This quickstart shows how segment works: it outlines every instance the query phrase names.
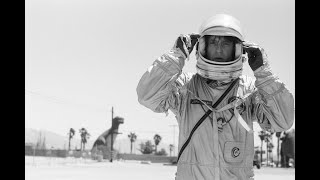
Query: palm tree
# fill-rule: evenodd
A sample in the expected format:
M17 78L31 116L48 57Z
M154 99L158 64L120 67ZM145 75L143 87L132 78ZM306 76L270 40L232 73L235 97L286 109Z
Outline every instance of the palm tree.
M263 153L262 149L263 145L263 141L264 141L266 136L266 132L264 131L260 131L258 136L260 137L261 143L260 157L260 161L262 164L262 151Z
M272 150L274 147L274 146L272 142L272 137L274 133L273 132L269 132L268 131L266 140L267 142L267 153L268 157L267 161L268 160L271 158L271 163L273 163L273 159ZM267 162L268 165L268 161Z
M276 165L278 168L279 164L279 151L280 153L279 148L280 150L279 144L280 140L281 132L276 132L277 142L277 164Z
M272 142L272 137L274 133L267 132L265 136L266 147L267 159L267 167L269 164L269 162L270 156L272 160L272 150L274 146Z
M75 133L75 130L72 128L71 127L68 134L69 136L69 144L68 149L70 152L71 140L73 137Z
M274 132L273 132L271 133L270 134L270 141L268 149L269 147L269 149L271 160L272 164L273 162L273 151L274 145L272 140L273 138L272 139Z
M268 147L269 158L271 159L271 163L273 164L273 150L274 146L272 140L269 140Z
M131 155L132 153L132 146L135 141L136 141L137 137L137 135L135 133L131 132L130 133L128 136L128 137L130 140L130 144L131 144L130 149Z
M172 152L173 151L174 145L172 144L169 145L170 157Z
M89 139L90 135L88 132L85 128L82 128L78 131L80 132L81 140L81 144L80 148L81 150L85 150L85 144L87 143L87 139Z
M154 138L155 146L155 153L157 153L157 147L160 142L162 138L160 135L156 134L155 134Z

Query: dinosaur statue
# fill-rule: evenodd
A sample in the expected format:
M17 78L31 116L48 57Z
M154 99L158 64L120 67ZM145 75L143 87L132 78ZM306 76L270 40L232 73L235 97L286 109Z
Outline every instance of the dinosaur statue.
M112 124L111 128L103 132L95 141L91 150L91 152L95 160L96 155L102 155L103 157L103 159L111 159L111 150L114 143L118 133L119 125L124 123L124 119L120 117L116 117L112 119ZM113 141L110 140L113 139Z
M281 157L281 167L289 167L289 159L292 158L293 160L293 166L295 166L295 129L291 129L291 130L284 132L282 137L279 139L282 140L280 153Z

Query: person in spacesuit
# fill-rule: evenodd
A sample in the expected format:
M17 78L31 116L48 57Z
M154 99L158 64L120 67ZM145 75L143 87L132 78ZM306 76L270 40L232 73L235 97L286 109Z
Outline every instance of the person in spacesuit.
M140 80L136 89L139 103L157 113L168 113L168 109L175 114L179 127L179 138L176 180L206 179L215 180L226 180L237 179L242 180L254 178L253 167L254 148L253 121L257 122L264 131L279 132L287 130L293 125L294 103L293 96L286 87L271 70L265 51L258 45L245 40L241 28L240 22L235 18L226 14L218 14L203 22L198 34L194 33L185 35L180 35L175 42L173 48L156 59L143 75ZM195 49L197 73L187 73L182 70L193 49ZM250 77L242 74L243 64L248 62L253 72L255 77Z

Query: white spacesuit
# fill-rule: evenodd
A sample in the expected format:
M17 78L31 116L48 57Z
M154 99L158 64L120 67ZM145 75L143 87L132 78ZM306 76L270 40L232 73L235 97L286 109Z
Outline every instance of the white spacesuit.
M176 176L177 180L205 179L212 180L253 179L254 136L252 132L253 121L257 121L262 129L273 132L285 131L293 125L294 102L293 97L284 84L271 71L265 52L258 45L244 41L239 21L230 15L220 14L210 18L201 25L199 34L181 35L172 49L158 58L154 62L143 75L136 89L139 103L157 113L172 111L175 115L179 126L179 158ZM235 37L237 41L234 45L234 60L226 62L216 62L206 58L206 35ZM197 73L188 73L182 72L185 62L194 47L196 47ZM254 73L255 79L241 74L243 65L247 60ZM197 124L202 117L202 123ZM203 117L206 112L208 116Z

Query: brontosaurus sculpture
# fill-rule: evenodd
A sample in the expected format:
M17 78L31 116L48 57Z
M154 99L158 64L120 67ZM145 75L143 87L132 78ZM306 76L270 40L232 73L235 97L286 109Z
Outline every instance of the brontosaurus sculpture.
M103 158L104 159L110 159L111 157L111 149L113 149L113 147L112 147L114 143L118 133L119 125L124 123L124 119L120 117L116 117L112 119L112 124L111 128L105 131L96 139L94 143L91 151L93 155L101 154L102 152ZM112 142L111 140L112 138Z

